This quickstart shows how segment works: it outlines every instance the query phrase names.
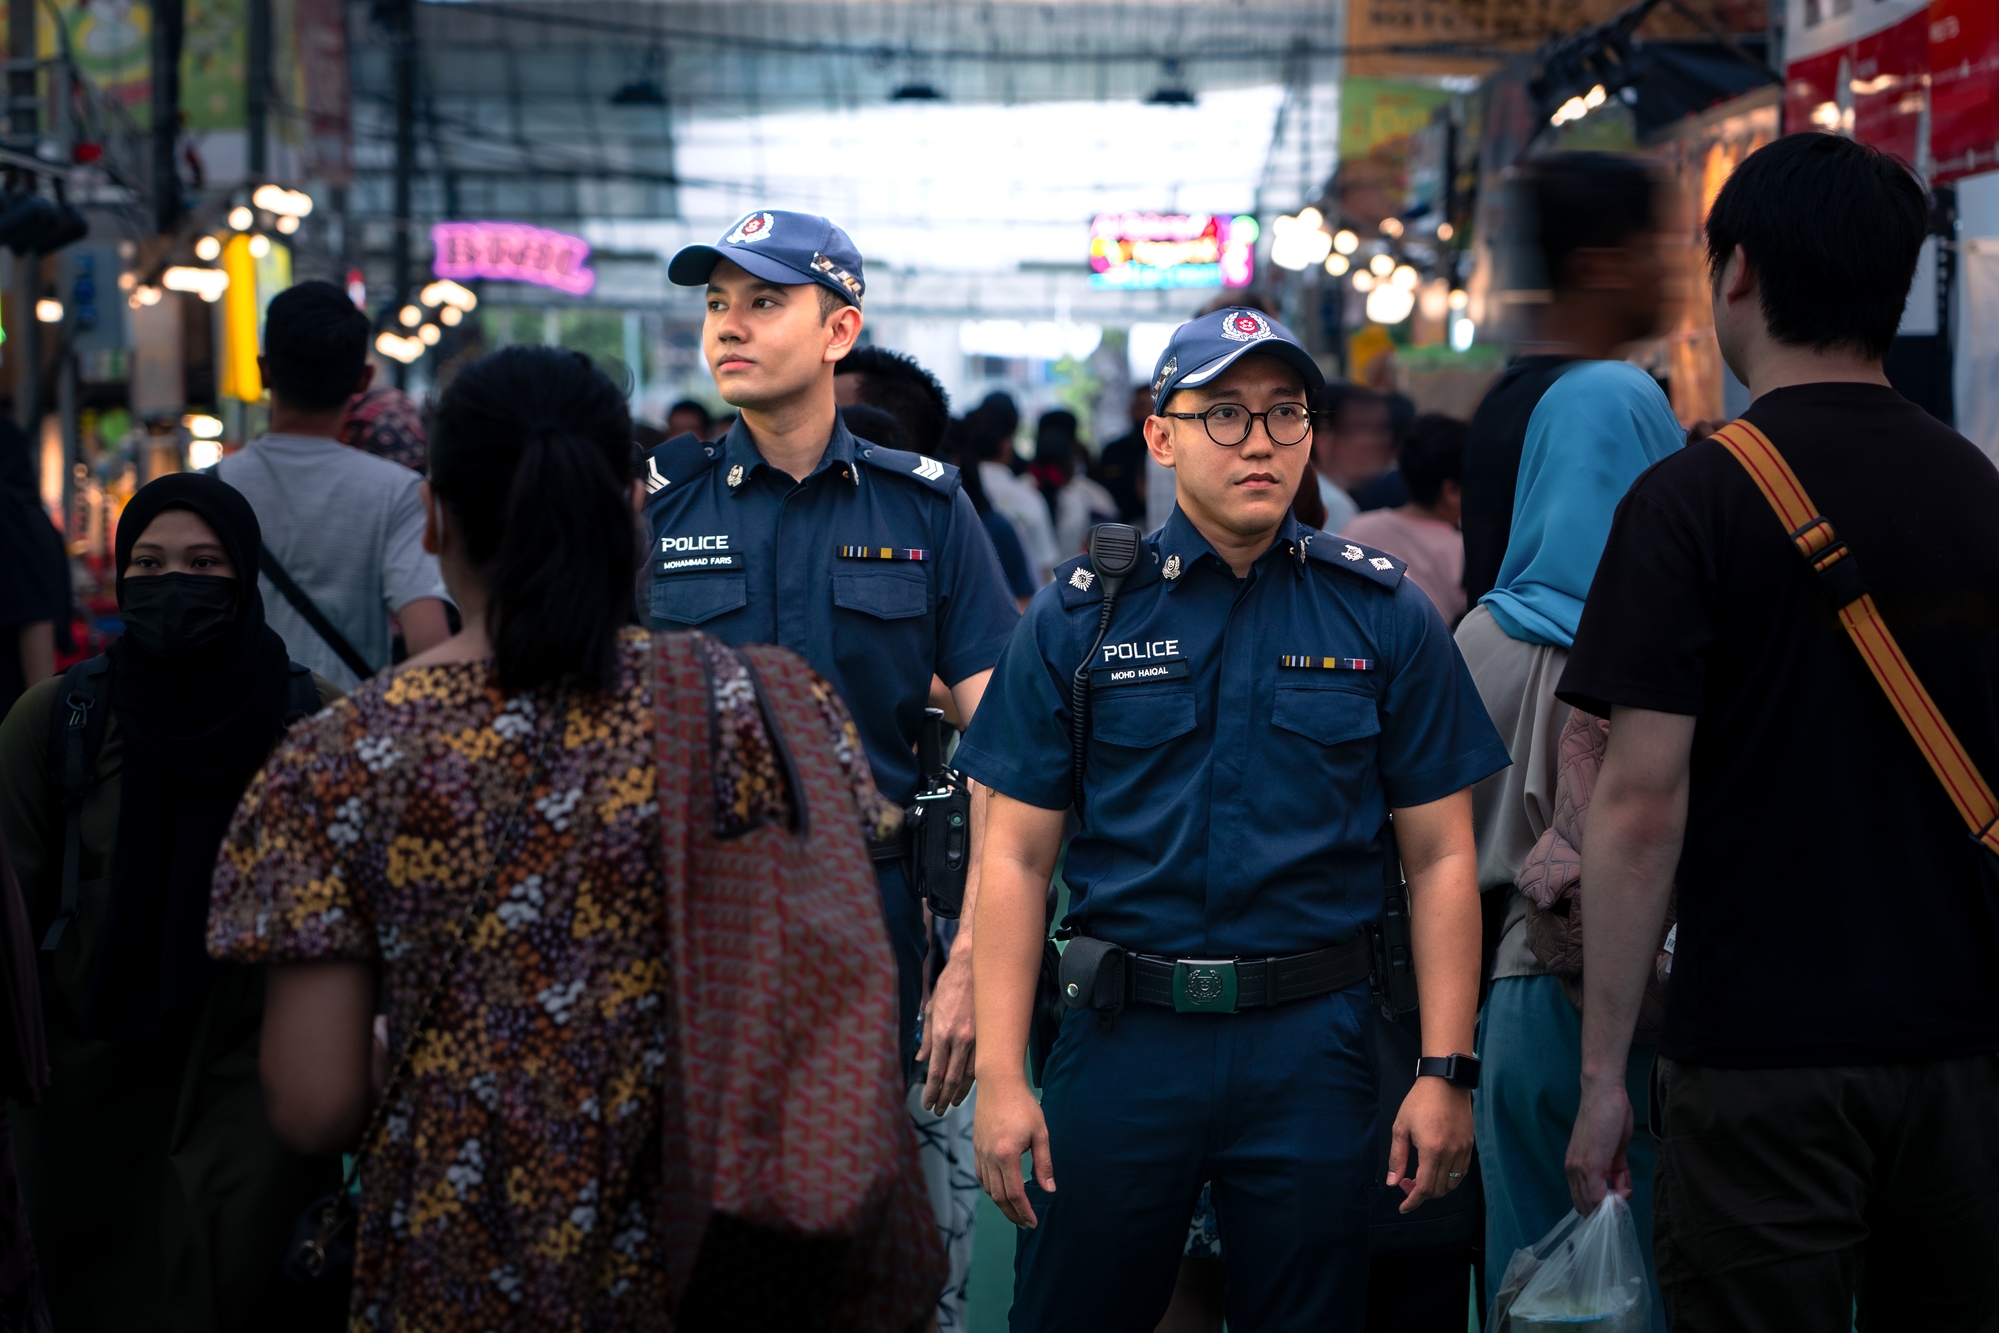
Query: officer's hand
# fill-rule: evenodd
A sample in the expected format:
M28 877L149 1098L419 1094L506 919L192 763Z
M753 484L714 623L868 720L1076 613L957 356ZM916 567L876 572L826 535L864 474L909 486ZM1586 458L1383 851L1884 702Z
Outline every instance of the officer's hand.
M1467 1169L1473 1142L1471 1094L1436 1077L1419 1077L1403 1102L1394 1124L1386 1185L1401 1187L1407 1197L1398 1211L1408 1214L1425 1202L1460 1187ZM1414 1148L1417 1168L1413 1175L1408 1173L1410 1150Z
M974 1082L973 1002L969 948L954 948L947 964L938 977L925 1013L922 1044L915 1058L928 1064L921 1104L933 1114L942 1115L948 1107L962 1103Z
M1574 1205L1577 1211L1586 1216L1594 1212L1610 1189L1629 1199L1634 1191L1626 1152L1633 1134L1633 1114L1622 1079L1607 1080L1599 1087L1585 1079L1565 1165Z
M1056 1190L1046 1125L1040 1106L1029 1090L1023 1077L995 1087L989 1082L982 1090L974 1116L974 1151L980 1185L999 1208L1017 1227L1034 1228L1039 1221L1026 1196L1021 1170L1021 1156L1031 1150L1034 1176L1041 1189L1052 1194Z

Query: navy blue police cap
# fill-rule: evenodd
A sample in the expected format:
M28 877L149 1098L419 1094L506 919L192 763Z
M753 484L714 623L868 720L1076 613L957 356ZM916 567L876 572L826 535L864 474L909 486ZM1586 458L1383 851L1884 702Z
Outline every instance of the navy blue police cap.
M1230 307L1187 321L1174 331L1155 368L1151 385L1154 413L1162 413L1170 396L1178 389L1204 385L1214 380L1244 355L1254 353L1272 355L1300 372L1308 397L1324 385L1324 376L1316 362L1289 331L1262 312L1246 307Z
M716 244L686 246L675 254L667 269L669 279L678 286L705 286L718 262L726 258L757 278L784 285L814 283L830 288L858 309L862 304L865 286L860 253L846 233L825 217L788 211L760 210L745 215L728 230Z

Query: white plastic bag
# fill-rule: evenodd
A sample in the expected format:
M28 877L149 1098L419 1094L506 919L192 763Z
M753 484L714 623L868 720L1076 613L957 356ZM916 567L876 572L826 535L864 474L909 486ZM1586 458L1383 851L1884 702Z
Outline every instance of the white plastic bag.
M1650 1302L1637 1227L1627 1202L1613 1191L1590 1217L1583 1218L1573 1211L1535 1245L1515 1251L1505 1271L1486 1324L1488 1333L1650 1333Z

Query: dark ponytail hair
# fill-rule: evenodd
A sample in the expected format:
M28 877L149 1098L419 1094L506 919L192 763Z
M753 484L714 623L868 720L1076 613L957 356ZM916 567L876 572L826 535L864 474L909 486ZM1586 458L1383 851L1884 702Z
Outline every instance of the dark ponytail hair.
M437 406L429 444L429 483L453 515L470 559L481 570L488 598L487 624L502 689L512 692L570 679L608 689L615 685L618 632L629 620L641 547L628 493L634 474L631 418L623 393L586 356L557 348L513 345L461 369Z

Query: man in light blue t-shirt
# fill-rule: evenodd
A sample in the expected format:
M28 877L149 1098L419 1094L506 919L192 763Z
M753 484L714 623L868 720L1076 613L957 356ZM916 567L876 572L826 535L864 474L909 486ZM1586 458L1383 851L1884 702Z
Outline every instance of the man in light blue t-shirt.
M1507 743L1512 765L1473 790L1491 986L1479 1022L1485 1077L1473 1101L1487 1216L1487 1300L1491 1298L1514 1250L1540 1240L1571 1207L1563 1161L1580 1094L1580 1015L1528 941L1528 901L1515 881L1555 813L1559 740L1571 712L1554 694L1619 502L1638 474L1684 445L1686 435L1659 386L1644 370L1614 357L1622 347L1656 333L1666 308L1657 187L1646 167L1634 159L1576 152L1536 161L1523 173L1507 203L1516 253L1538 255L1544 271L1534 283L1550 291L1535 335L1480 406L1465 453L1467 587L1479 596L1455 636L1488 711ZM1489 590L1471 588L1480 578L1473 491L1496 477L1518 457L1497 574ZM1650 1265L1651 1171L1657 1149L1641 1112L1631 1151L1635 1209ZM1634 1045L1628 1073L1635 1090L1648 1080L1653 1048Z

